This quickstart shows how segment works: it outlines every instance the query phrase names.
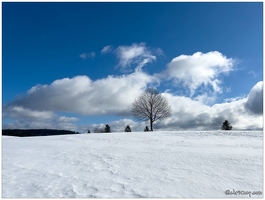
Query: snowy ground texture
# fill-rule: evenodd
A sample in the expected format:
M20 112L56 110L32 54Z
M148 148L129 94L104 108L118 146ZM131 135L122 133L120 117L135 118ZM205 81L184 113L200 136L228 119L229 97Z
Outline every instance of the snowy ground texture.
M241 197L263 198L262 194L254 192L263 190L263 131L239 131L173 132L154 132L91 134L70 135L20 138L16 137L2 136L2 197L21 198L48 198L52 197L57 198L91 198L95 197L108 198L133 198L137 197L164 198L194 197L209 198L225 197L230 198ZM234 191L234 194L226 195L227 190ZM246 194L242 192L252 192Z

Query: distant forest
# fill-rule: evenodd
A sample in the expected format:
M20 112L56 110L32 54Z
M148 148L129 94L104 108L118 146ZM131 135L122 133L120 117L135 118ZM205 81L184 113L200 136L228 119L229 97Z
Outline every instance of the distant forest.
M59 135L76 134L80 134L77 132L67 130L63 130L45 129L5 129L3 130L2 131L2 135L11 136L23 137L40 136L44 136Z

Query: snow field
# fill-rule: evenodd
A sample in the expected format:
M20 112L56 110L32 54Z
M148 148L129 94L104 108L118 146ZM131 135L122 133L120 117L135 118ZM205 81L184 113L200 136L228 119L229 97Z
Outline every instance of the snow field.
M90 198L94 197L109 198L133 198L137 197L166 198L191 197L210 198L226 197L231 198L249 196L231 195L226 195L225 190L262 191L263 185L263 131L228 131L184 132L170 131L168 132L152 132L92 134L69 135L19 138L2 136L2 196L10 198L52 198ZM261 198L261 195L251 197Z

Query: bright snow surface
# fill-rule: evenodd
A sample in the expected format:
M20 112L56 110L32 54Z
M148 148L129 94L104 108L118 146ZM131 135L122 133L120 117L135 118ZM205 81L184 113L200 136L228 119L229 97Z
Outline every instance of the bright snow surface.
M236 191L263 191L263 131L241 131L173 132L155 132L88 134L18 138L14 137L2 136L2 197L51 198L91 198L95 197L108 198L124 198L145 197L158 198L199 197L203 198L226 197L230 198L239 197L250 197L246 195L226 195L225 190ZM264 197L261 195L251 195L251 197L258 198Z

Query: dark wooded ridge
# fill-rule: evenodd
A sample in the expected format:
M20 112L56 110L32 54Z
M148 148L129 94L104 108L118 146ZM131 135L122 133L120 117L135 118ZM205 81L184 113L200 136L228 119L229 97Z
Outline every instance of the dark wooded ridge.
M5 129L3 130L2 131L2 135L10 136L23 137L40 136L46 136L59 135L76 134L80 134L80 133L72 131L67 130L63 130L47 129Z

